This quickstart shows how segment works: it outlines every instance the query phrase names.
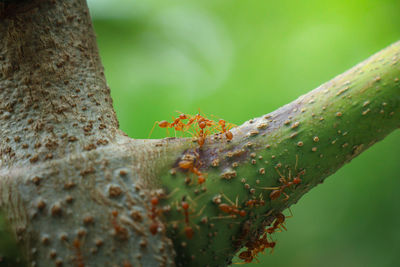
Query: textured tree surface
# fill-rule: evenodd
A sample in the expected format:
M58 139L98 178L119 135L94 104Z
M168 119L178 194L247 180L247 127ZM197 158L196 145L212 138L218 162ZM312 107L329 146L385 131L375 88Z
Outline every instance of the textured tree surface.
M40 0L18 3L0 3L0 124L0 166L0 266L14 266L18 263L30 266L226 266L243 245L255 243L264 230L284 209L297 202L300 197L350 160L400 126L400 43L394 44L327 83L272 113L249 121L232 130L233 139L229 142L223 134L209 136L202 147L193 139L132 140L119 130L100 60L88 11L84 0L60 1ZM271 193L284 185L283 177L287 183L300 178L299 183L278 191L279 195L272 197ZM199 184L194 169L206 176L206 182ZM238 212L226 211L224 205L236 208ZM183 168L183 163L189 164L191 168Z

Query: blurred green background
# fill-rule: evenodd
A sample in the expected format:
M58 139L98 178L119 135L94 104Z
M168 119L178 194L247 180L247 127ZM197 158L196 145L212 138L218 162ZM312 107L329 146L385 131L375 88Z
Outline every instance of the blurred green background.
M299 1L293 0L271 1L204 0L200 1L140 0L89 0L101 55L122 130L134 138L147 138L155 121L169 119L179 110L193 115L199 108L207 114L212 114L239 125L246 120L272 111L334 77L381 49L400 39L400 0L359 0ZM259 256L260 262L248 266L400 266L400 206L400 131L396 131L353 161L308 194L293 209L294 217L287 220L288 231L276 234L277 246L273 254ZM165 137L165 132L156 128L151 138Z

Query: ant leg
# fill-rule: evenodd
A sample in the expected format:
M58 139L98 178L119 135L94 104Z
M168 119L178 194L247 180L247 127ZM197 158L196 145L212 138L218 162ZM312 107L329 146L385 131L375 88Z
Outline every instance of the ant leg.
M235 264L247 264L247 262L234 262L236 263L232 263Z
M278 167L275 167L276 172L277 172L281 179L282 177L284 180L284 177L278 169Z
M215 217L211 217L208 219L213 220L227 219L231 219L236 217L232 217L237 215L233 214L232 215L220 216Z
M288 194L282 191L282 195L283 193L285 195L285 199L284 197L283 201L287 201L290 197Z
M236 204L230 200L224 193L221 193L221 195L233 206Z
M290 208L291 207L288 208L290 215L285 217L286 218L292 218L293 216L293 214Z
M278 190L281 188L279 187L259 187L259 189L268 190Z
M168 199L169 198L179 191L179 189L177 186L175 189L168 194L165 198Z
M279 225L279 229L280 228L284 230L287 231L287 229L283 224L283 223Z
M272 247L270 253L271 255L274 251L274 247Z
M204 205L196 215L196 217L200 216L203 212L206 207L206 205Z
M157 123L159 123L157 120L153 125L153 126L148 136L148 140L149 139Z

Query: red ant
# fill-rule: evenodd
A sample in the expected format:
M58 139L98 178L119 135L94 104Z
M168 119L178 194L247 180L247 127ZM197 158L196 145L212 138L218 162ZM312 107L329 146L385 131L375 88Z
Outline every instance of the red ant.
M208 132L208 131L204 128L213 126L215 123L215 122L206 118L201 115L200 116L200 112L194 116L190 117L188 122L186 125L187 129L188 128L194 123L197 122L197 126L198 126L200 130L198 132L196 129L197 137L197 144L198 142L200 148L204 145L206 136L207 136Z
M241 252L238 257L244 261L243 263L235 263L237 264L250 263L254 260L252 259L256 259L259 264L259 261L253 254L251 250L247 250L242 252Z
M301 179L298 177L296 177L292 180L287 180L282 176L281 177L279 180L279 181L284 184L282 185L271 192L269 196L271 200L274 200L280 197L281 193L285 195L284 201L286 201L289 199L289 195L283 191L287 188L290 188L291 186L300 184L301 183ZM290 179L290 172L289 174L289 179ZM264 189L268 189L268 188L264 188ZM272 188L270 188L270 189L274 189Z
M189 208L190 208L189 203L186 199L190 200L190 203L194 204L195 207L196 205L190 197L183 196L180 205L178 202L176 203L177 207L177 209L179 212L183 211L184 219L185 226L184 229L185 234L188 239L192 239L194 234L194 230L192 226L190 224L190 216L194 211L193 207L190 211ZM204 205L196 215L193 215L196 217L201 215L203 211L206 206Z
M246 211L244 210L239 210L236 205L229 206L228 204L222 203L218 206L221 211L222 211L229 214L238 214L242 217L246 216Z
M196 131L198 135L197 138L197 143L198 143L200 148L204 145L206 137L208 133L208 131L204 131L204 129L206 125L205 123L199 123L200 130L198 132ZM201 128L202 127L204 128Z
M156 123L158 123L158 126L162 128L173 128L177 131L181 131L183 132L188 131L193 124L197 124L198 130L195 129L196 132L197 142L200 148L204 145L206 137L210 133L206 129L206 127L211 127L217 125L215 121L206 118L205 116L201 115L199 110L199 113L193 116L184 114L183 113L178 116L178 118L173 118L172 124L165 120L155 123L151 131L149 137L154 129ZM231 124L227 124L224 120L221 119L217 122L221 133L225 134L227 140L232 140L233 136L232 132L227 128L231 128ZM185 124L183 120L188 120ZM211 131L215 129L216 128L211 128Z
M183 158L178 164L179 168L183 169L195 174L198 178L198 184L201 184L205 182L205 178L203 173L199 171L198 167L195 165L200 165L199 156L196 152L195 155L195 156L191 154L185 154Z
M289 169L289 173L287 181L286 178L281 174L277 168L275 168L275 169L279 175L280 176L279 181L282 185L278 187L261 187L261 189L272 190L274 190L270 193L269 197L271 200L275 200L281 196L281 194L285 195L284 201L288 200L290 196L286 193L283 191L287 188L291 188L293 186L300 184L303 181L300 179L300 175L304 174L304 170L298 173L298 175L292 179L291 178L291 172ZM297 170L297 167L298 157L296 154L296 161L295 170Z
M77 237L73 242L73 245L76 250L76 256L75 260L77 264L78 267L82 267L86 266L84 264L83 257L81 251L81 243Z
M263 251L267 248L271 248L271 252L269 253L273 253L273 250L276 244L276 242L272 241L268 241L267 234L265 233L252 245L256 247L251 248L254 255L258 254L260 252L265 252Z
M280 212L276 214L275 220L272 227L270 227L267 229L266 230L267 233L270 234L274 233L276 229L281 227L285 230L287 230L285 226L283 225L285 221L286 218L284 214Z
M185 226L184 230L186 235L188 239L192 239L192 238L194 234L193 228L189 225L189 213L188 208L189 210L189 206L188 202L187 202L183 200L181 203L181 205L183 209L185 217Z
M173 117L173 122L171 123L165 120L159 122L155 122L153 127L149 135L150 136L153 131L156 124L158 123L158 126L161 128L174 128L176 132L177 131L181 131L184 132L186 124L181 121L187 119L187 116L184 114L180 114L177 119Z
M226 128L226 124L225 120L220 119L218 122L218 123L221 128L221 131L223 134L224 132L227 139L228 140L232 140L233 136L232 132Z
M236 198L236 203L233 203L228 197L223 194L222 194L227 201L230 202L231 205L230 205L223 203L219 204L219 206L218 206L221 211L232 215L237 214L241 216L242 217L246 216L246 211L244 210L240 210L238 207L238 198Z
M247 247L247 250L240 253L238 257L244 261L243 263L237 263L240 264L247 263L251 263L253 259L256 259L258 263L259 262L256 256L257 256L258 253L263 252L266 248L270 248L272 249L270 253L272 253L274 248L276 244L276 242L272 241L268 241L267 234L265 233L259 238L253 242L247 242L245 246Z
M151 200L151 205L152 205L149 216L152 221L152 223L149 227L150 232L154 235L157 233L159 226L158 221L157 223L156 218L159 213L159 211L156 206L158 205L159 201L158 197L154 196Z
M265 201L263 199L259 200L255 199L251 199L249 200L245 203L245 207L246 206L250 208L253 208L255 206L263 206L265 205Z
M111 221L115 231L116 237L117 235L120 239L124 240L128 239L128 230L124 227L120 226L117 221L118 213L118 211L114 210L112 212L112 217L113 217L112 221Z

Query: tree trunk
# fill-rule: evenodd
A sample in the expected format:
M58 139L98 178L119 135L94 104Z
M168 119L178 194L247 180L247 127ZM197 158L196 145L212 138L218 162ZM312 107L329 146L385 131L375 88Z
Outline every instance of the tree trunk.
M104 76L87 7L84 0L59 1L49 0L0 3L0 124L0 160L0 261L12 266L18 263L33 266L226 266L240 247L246 246L248 253L242 254L241 260L250 261L258 252L275 246L268 238L280 225L283 210L298 201L300 197L350 160L400 126L400 43L396 43L299 99L263 117L251 120L231 131L233 138L219 125L221 133L206 137L202 146L190 139L132 140L120 131ZM13 253L14 242L20 254ZM263 229L272 222L269 232Z
M87 6L85 0L67 1L32 1L19 4L3 4L0 27L1 42L0 50L1 125L0 129L1 151L0 205L21 246L22 254L30 266L102 266L111 266L126 263L135 266L165 266L174 264L171 243L162 232L154 237L145 230L151 222L147 216L148 202L147 191L151 189L150 183L154 178L154 174L148 163L156 156L146 145L146 141L135 141L128 138L119 130L108 87L106 83Z

